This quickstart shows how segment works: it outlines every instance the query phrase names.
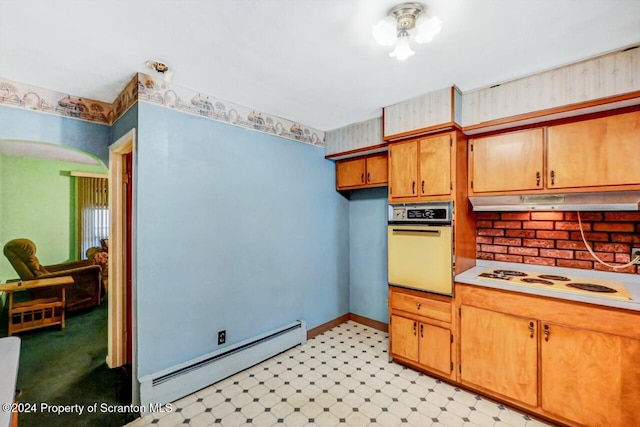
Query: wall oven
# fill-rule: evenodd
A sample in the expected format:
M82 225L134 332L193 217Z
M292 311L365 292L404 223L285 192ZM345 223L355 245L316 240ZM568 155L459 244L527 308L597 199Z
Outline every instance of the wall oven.
M453 243L452 222L453 206L451 202L438 202L436 203L389 205L388 232L388 281L390 285L394 285L447 295L452 295L453 283Z

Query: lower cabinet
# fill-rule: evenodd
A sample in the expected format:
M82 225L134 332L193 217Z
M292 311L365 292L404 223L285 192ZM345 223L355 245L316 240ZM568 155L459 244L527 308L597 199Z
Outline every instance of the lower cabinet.
M537 406L537 377L538 373L537 352L536 321L534 320L463 305L460 322L460 356L461 360L460 379L462 383L476 386L501 395L515 399L530 406Z
M453 353L453 341L450 322L452 304L449 298L400 288L390 287L389 300L390 326L389 325L390 353L391 357L426 371L446 377L452 378L454 374Z
M564 424L580 426L606 426L611 427L637 425L640 408L640 313L585 304L471 286L456 284L456 302L459 318L459 341L460 366L458 381L462 384Z
M577 329L556 324L543 322L542 325L544 337L541 343L541 382L542 410L583 425L606 426L626 426L637 425L640 420L640 340L632 339L609 334Z

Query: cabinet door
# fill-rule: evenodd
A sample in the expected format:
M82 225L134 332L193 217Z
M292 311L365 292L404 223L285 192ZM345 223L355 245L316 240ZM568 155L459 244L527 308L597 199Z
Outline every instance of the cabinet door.
M386 154L373 156L366 158L366 180L367 184L387 184L388 169L387 154Z
M548 129L548 167L547 188L563 188L593 186L640 184L640 170L638 163L640 148L640 112L630 113L550 127Z
M451 193L451 136L447 134L419 140L419 191L421 196L442 195L446 195Z
M408 141L408 142L389 144L389 188L390 198L417 197L417 154L418 148L417 141Z
M337 188L345 188L363 185L365 185L365 161L364 157L359 159L338 161L336 164L337 184Z
M419 363L435 370L439 371L445 375L449 376L452 370L451 357L451 335L450 330L432 325L420 323L419 354Z
M543 157L543 129L538 129L528 130L474 139L470 139L470 169L471 189L472 193L517 191L542 189Z
M605 426L626 426L637 425L640 408L640 341L613 335L565 327L554 324L543 323L543 338L541 342L542 409L582 425Z
M532 320L464 305L461 308L460 357L462 383L468 383L511 398L532 406L537 406L537 343L535 327L536 323Z
M392 315L391 318L391 328L390 332L391 342L391 354L398 356L414 361L418 361L418 322L400 316Z

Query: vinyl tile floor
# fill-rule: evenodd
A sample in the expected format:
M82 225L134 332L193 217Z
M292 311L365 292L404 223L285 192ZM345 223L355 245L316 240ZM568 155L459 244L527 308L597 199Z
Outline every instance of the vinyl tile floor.
M388 360L388 339L386 333L349 321L321 334L294 348L173 403L171 413L152 413L129 423L127 427L216 426L298 427L305 426L420 426L453 426L538 427L547 425L515 411Z

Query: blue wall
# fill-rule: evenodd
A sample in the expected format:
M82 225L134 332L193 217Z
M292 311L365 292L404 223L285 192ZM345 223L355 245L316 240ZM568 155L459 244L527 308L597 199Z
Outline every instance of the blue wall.
M138 127L138 103L136 103L122 116L112 125L110 139L111 143L115 142L124 135L131 130Z
M12 139L51 143L84 151L95 156L108 165L108 147L110 143L111 128L108 126L60 116L52 115L15 108L0 106L0 139Z
M228 345L297 319L305 319L310 329L349 312L349 202L334 190L335 177L334 164L325 160L323 149L212 121L140 102L138 106L138 134L136 192L138 375L143 376L217 349L217 331L226 329Z
M350 312L382 322L388 323L387 242L387 187L351 191L349 207L350 263Z

